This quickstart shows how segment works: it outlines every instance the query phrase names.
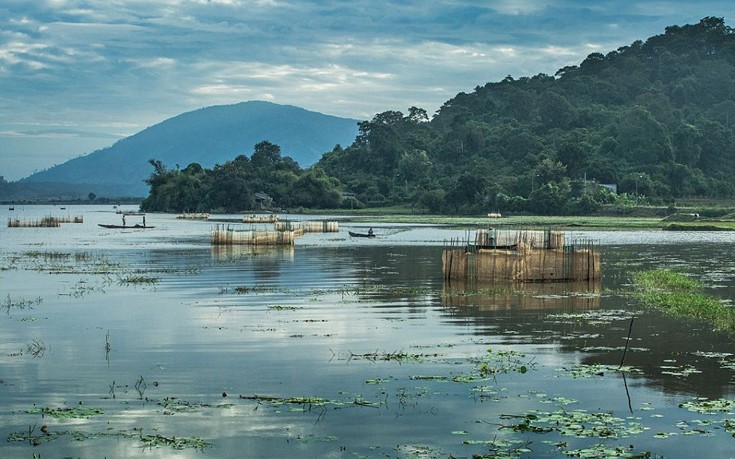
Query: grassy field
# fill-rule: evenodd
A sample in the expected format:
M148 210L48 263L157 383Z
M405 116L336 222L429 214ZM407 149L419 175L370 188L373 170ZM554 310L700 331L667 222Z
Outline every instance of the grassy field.
M608 215L582 216L552 216L503 214L502 218L491 218L486 215L464 216L429 215L418 211L410 206L394 206L389 207L348 210L341 209L321 210L304 210L304 213L318 215L349 215L349 221L356 222L384 223L426 224L454 226L459 227L481 227L491 226L499 228L577 228L607 230L611 229L624 230L656 229L677 231L735 231L735 215L732 208L725 206L709 207L705 206L693 207L678 207L674 209L658 206L643 206L627 209L623 212L607 208ZM700 216L691 221L687 216L695 214ZM675 218L679 214L683 219Z
M374 214L372 215L356 215L351 218L352 221L360 221L380 223L402 223L433 224L453 226L466 226L470 227L489 226L500 228L580 228L603 229L660 229L668 224L656 218L640 217L583 217L577 216L573 217L565 216L512 216L499 218L479 217L465 217L430 215L392 215Z

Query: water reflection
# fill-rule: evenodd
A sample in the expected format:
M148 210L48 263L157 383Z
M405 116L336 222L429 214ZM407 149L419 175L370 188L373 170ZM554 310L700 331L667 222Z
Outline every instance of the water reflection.
M443 283L442 302L444 306L453 307L473 307L483 310L525 309L530 310L581 310L596 309L600 307L601 280L564 283L559 282L535 283L510 283L474 284L470 286L447 282Z
M279 261L293 261L295 250L293 246L275 246L253 245L212 245L210 249L213 262L229 262L240 261L244 258L258 257L260 259L266 258Z

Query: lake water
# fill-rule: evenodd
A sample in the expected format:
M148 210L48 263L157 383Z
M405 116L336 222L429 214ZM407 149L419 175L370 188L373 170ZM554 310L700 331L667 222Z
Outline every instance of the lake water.
M539 285L470 291L443 283L440 254L445 240L467 237L468 230L426 225L373 225L377 239L350 239L346 230L365 231L369 225L340 222L340 233L306 234L288 249L212 248L209 239L212 222L179 220L173 215L147 214L148 230L103 229L97 223L122 223L112 206L16 206L13 212L3 208L0 216L24 220L53 216L83 216L84 222L53 228L0 228L0 415L1 457L355 457L381 458L512 457L564 457L575 454L620 457L649 452L654 457L735 457L735 340L703 323L673 319L641 308L629 294L630 272L659 267L680 269L702 280L707 291L731 305L735 294L735 235L731 233L669 233L657 231L567 232L567 239L595 240L602 255L602 281L592 285Z

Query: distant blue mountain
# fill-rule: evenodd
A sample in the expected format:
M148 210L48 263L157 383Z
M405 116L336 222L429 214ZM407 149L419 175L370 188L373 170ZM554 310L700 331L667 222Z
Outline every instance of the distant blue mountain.
M100 196L147 196L149 190L144 181L154 171L148 160L153 159L160 160L170 169L178 166L183 169L191 163L198 163L207 169L233 159L239 155L251 156L254 145L264 140L280 146L282 156L290 156L304 168L316 163L324 153L330 151L338 144L345 146L352 144L358 132L358 120L335 117L292 106L259 101L249 101L232 105L212 106L179 115L152 126L134 135L120 140L113 145L34 174L20 181L28 183L45 183L81 185Z

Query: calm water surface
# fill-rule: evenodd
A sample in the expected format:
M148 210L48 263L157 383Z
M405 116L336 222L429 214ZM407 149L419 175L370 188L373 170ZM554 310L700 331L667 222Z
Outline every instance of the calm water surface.
M121 222L111 206L20 206L0 213L5 218L31 219L46 216L83 216L84 223L51 228L0 228L0 398L2 457L232 457L566 457L577 450L595 448L599 457L650 452L655 457L735 457L735 349L733 337L713 332L707 324L671 319L641 308L627 293L631 271L661 267L681 269L702 280L708 292L731 304L735 294L735 237L729 233L571 232L567 239L596 240L603 255L603 280L596 285L532 285L518 288L468 290L443 283L440 262L443 241L465 237L468 231L434 226L373 225L378 239L350 240L347 229L366 230L364 225L341 223L339 233L304 235L292 249L253 250L247 247L216 250L208 243L213 223L178 220L172 215L147 214L150 230L109 230L97 224ZM704 411L704 401L719 404Z

